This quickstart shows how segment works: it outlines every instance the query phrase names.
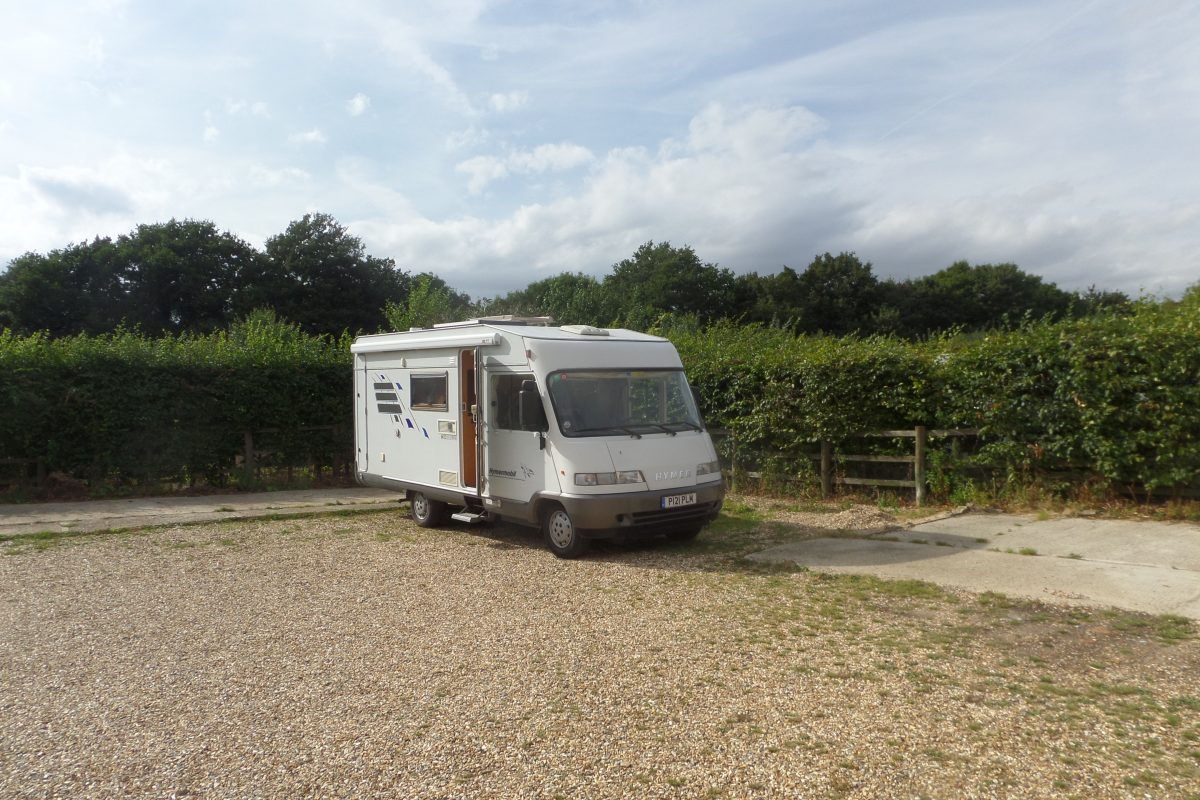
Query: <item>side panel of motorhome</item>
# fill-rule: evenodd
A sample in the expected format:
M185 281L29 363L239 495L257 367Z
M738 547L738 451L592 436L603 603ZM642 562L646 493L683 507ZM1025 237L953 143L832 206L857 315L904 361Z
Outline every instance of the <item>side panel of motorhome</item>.
M448 348L407 353L385 352L362 354L363 387L370 395L364 411L365 473L414 484L453 490L460 489L461 470L458 411L461 405L458 350Z

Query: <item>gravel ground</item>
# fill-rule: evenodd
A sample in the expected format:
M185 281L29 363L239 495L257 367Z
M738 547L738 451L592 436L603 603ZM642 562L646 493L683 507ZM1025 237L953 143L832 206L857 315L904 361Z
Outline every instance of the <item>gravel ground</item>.
M494 798L514 797L1200 797L1200 646L1179 620L1057 609L950 593L922 584L766 570L738 557L784 537L814 534L793 520L772 521L738 504L693 545L601 549L588 559L560 562L520 528L425 531L394 512L201 525L7 545L0 561L0 797Z

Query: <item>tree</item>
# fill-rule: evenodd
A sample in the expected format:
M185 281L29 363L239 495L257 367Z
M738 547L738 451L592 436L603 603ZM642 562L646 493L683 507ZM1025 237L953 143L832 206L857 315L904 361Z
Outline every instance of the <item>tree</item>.
M292 222L283 233L267 240L264 270L246 282L241 300L242 312L259 307L272 307L285 319L298 323L306 332L338 334L346 330L353 332L380 330L387 322L384 310L388 303L401 303L406 299L408 278L390 259L367 256L362 240L352 235L329 214L316 213Z
M139 225L133 232L118 239L116 258L120 265L121 280L126 287L124 321L150 334L192 332L206 332L227 326L233 321L237 305L236 296L258 270L261 256L252 246L232 234L220 231L211 221L173 219L166 223Z
M429 273L423 273L413 278L404 303L388 302L384 309L387 325L392 331L406 331L413 327L428 328L438 323L448 322L466 316L465 312L469 304L469 298L453 291L443 280Z
M959 261L936 273L909 282L909 293L902 314L907 333L916 335L957 326L972 331L1002 327L1016 323L1026 316L1060 318L1068 313L1076 300L1075 296L1033 274L1025 273L1013 264L986 264L973 266L964 261Z
M702 263L690 246L672 247L669 242L656 243L649 241L638 248L632 257L615 264L611 274L604 279L602 286L614 304L616 313L628 324L642 329L662 313L693 315L705 323L724 317L733 305L735 297L735 277L730 270L708 263Z
M772 326L796 330L804 311L804 293L799 280L799 274L786 264L778 273L761 276L755 272L739 276L735 285L736 303L736 315L741 317L747 322L757 322Z
M261 257L253 247L229 233L219 231L210 221L172 220L166 223L143 225L115 240L100 238L43 254L29 253L17 258L0 278L0 308L11 326L23 331L44 330L54 335L109 332L121 325L138 328L149 334L210 331L232 322L237 289Z
M798 327L803 332L842 335L856 332L865 333L872 330L872 319L880 304L879 283L873 272L871 264L862 262L853 252L843 252L835 257L828 252L816 257L795 280L790 292L801 311Z
M616 311L601 283L594 277L581 273L564 272L529 284L525 289L513 291L502 297L481 303L481 314L511 314L527 316L549 316L561 324L580 324L607 325L616 317Z
M13 260L6 271L0 275L0 327L8 327L20 332L45 331L55 336L87 332L111 331L120 325L128 309L128 305L115 245L107 238L98 238L90 243L79 243L47 254L27 253Z

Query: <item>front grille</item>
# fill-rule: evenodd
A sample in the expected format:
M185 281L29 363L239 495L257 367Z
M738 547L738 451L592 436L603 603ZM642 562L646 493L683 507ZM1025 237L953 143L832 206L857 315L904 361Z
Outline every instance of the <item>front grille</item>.
M708 502L678 508L633 512L631 516L635 526L659 525L699 521L706 519L712 514L716 503Z

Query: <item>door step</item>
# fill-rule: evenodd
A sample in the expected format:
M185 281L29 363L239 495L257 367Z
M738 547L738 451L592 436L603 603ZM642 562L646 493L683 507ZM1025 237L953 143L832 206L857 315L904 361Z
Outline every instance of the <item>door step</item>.
M476 523L485 521L489 518L486 513L476 513L464 510L451 514L451 519L461 522L470 523Z

